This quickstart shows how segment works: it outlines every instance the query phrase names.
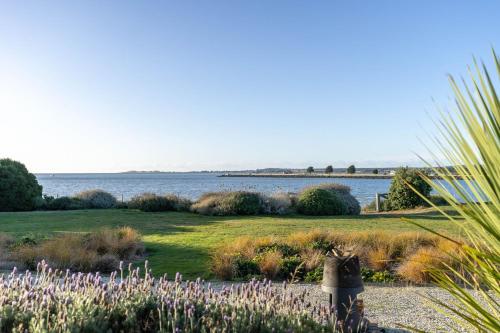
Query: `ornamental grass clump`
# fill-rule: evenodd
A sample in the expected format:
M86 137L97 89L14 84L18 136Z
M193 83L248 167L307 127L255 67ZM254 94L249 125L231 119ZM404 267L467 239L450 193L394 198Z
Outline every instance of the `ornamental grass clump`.
M266 237L258 238L242 237L222 246L213 253L211 270L218 278L226 280L247 280L256 276L282 280L316 282L321 280L325 253L336 248L342 248L351 249L359 258L361 265L370 272L369 282L378 282L380 276L384 276L384 281L403 280L419 284L430 282L433 277L427 272L429 268L440 268L446 263L455 269L461 268L455 261L444 261L444 253L456 249L456 244L449 242L445 242L435 235L412 232L399 233L375 232L330 232L318 229L308 232L300 232L294 233L285 238ZM425 254L432 254L432 259L441 257L440 261L428 259ZM422 265L422 260L426 261L430 265Z
M106 280L99 274L72 273L68 270L51 269L44 261L37 265L36 273L27 272L21 275L15 270L7 276L0 276L0 332L183 332L187 333L210 332L216 333L263 332L334 332L335 317L328 305L311 306L307 292L296 294L287 291L287 284L276 286L267 281L252 281L246 284L222 288L217 290L200 280L184 282L178 273L170 282L166 277L154 278L146 264L145 271L142 275L139 268L124 270L122 266Z
M124 227L116 229L103 229L88 234L76 233L69 233L61 235L30 244L21 245L10 249L10 258L22 265L30 269L35 269L37 261L44 260L49 263L53 267L62 269L63 268L87 272L92 271L109 272L118 268L118 264L120 260L125 260L130 261L140 258L144 252L144 247L141 240L141 235L133 229L128 227Z

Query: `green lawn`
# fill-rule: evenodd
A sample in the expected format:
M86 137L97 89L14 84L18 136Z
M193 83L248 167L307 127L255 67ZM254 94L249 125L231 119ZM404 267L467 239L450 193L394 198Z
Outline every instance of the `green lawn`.
M315 217L297 216L277 217L263 216L241 217L211 217L188 213L167 212L163 213L148 213L132 210L89 210L67 211L0 213L0 232L9 233L16 237L28 234L45 235L61 232L83 232L105 227L131 226L143 233L151 268L157 274L166 272L172 274L178 271L190 278L197 276L208 277L208 265L212 249L239 236L283 236L296 231L311 230L317 228L334 230L353 231L385 230L391 232L400 232L421 229L401 220L400 215L369 215L333 217ZM456 233L458 229L436 212L405 215L418 222L441 232Z

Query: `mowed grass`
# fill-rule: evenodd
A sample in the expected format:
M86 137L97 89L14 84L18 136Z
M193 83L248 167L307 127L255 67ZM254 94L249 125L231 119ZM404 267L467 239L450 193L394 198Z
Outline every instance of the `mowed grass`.
M213 249L240 236L285 236L293 232L317 229L343 231L341 232L381 230L393 233L408 231L423 231L416 226L401 220L403 215L417 222L440 232L457 234L458 230L452 223L435 211L402 215L396 214L348 216L315 217L294 215L285 217L267 216L235 217L219 217L205 216L189 213L166 212L162 213L147 213L134 210L109 209L105 210L48 211L0 213L0 233L4 232L16 237L31 235L38 237L65 232L88 232L99 228L129 226L143 234L150 265L156 275L167 273L171 276L179 271L187 278L201 277L210 278L209 265Z

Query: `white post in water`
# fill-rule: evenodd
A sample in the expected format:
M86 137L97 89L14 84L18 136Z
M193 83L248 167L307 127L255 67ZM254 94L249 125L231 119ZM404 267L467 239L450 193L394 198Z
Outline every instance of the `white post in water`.
M379 193L376 193L375 196L375 206L376 212L379 212L380 210L380 198Z

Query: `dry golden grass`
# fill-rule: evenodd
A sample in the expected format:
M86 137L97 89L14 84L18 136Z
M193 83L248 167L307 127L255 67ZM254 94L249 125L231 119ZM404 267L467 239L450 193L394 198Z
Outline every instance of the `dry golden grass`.
M212 257L211 271L219 278L223 280L232 280L235 273L234 262L234 256L220 251L217 251Z
M305 268L309 271L310 271L322 265L324 261L324 256L325 258L323 251L315 249L311 249L307 248L301 251L301 258L302 258L305 265Z
M0 233L0 251L5 250L11 245L12 245L14 241L12 237L6 234Z
M382 271L388 269L390 265L391 260L390 256L390 252L388 248L386 247L380 247L368 252L367 255L368 266L373 269L377 271Z
M82 234L72 233L64 234L48 240L43 241L39 244L34 246L24 245L16 249L12 254L13 259L24 264L29 268L34 268L37 262L44 260L48 262L52 267L61 268L67 268L80 271L109 271L117 269L120 260L132 260L143 254L144 248L141 241L141 237L139 233L133 229L127 227L116 229L104 229L88 234Z
M435 247L425 247L419 249L397 268L397 273L406 280L418 283L425 283L430 281L430 276L429 272L430 270L443 267L443 263L446 259Z
M292 234L284 238L275 238L271 237L255 238L246 237L240 238L218 249L213 256L212 270L218 278L230 278L235 272L234 258L238 257L258 261L260 273L269 278L276 277L280 271L280 264L284 258L282 252L275 250L284 246L293 249L303 262L306 272L311 271L322 265L327 251L333 247L353 251L359 258L362 266L368 267L376 271L391 271L399 274L402 278L412 282L421 283L428 281L428 274L425 268L426 262L435 267L439 260L444 261L443 253L453 251L455 245L450 242L441 240L435 235L415 232L393 233L380 231L374 232L331 232L319 229L308 232L300 232ZM448 263L452 263L451 258Z
M274 279L280 271L280 266L282 258L282 254L278 251L274 251L272 252L268 252L263 255L258 264L260 270L265 277L269 279Z
M326 233L326 232L319 229L315 229L308 232L298 232L291 234L285 239L285 243L296 246L301 247L305 247L310 244L318 241L327 240L330 234Z

